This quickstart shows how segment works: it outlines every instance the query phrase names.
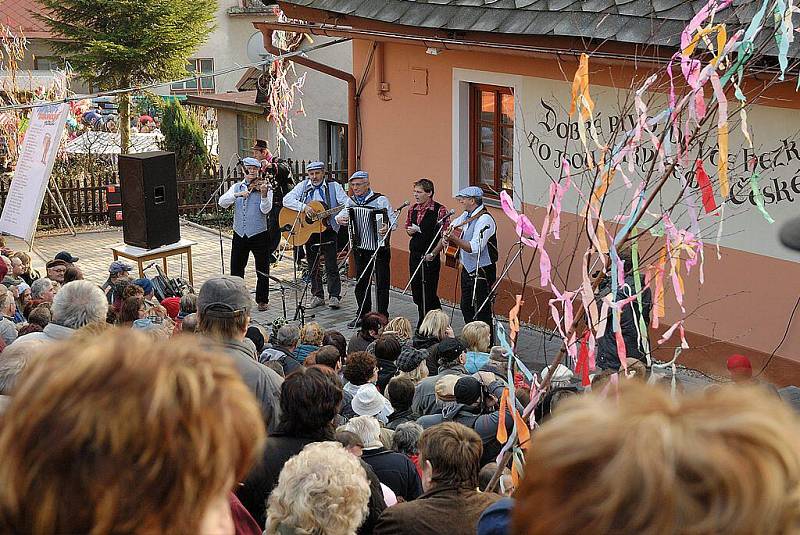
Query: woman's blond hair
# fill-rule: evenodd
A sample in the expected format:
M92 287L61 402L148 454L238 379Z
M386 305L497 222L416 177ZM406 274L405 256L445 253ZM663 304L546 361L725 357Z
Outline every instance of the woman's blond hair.
M0 419L0 479L4 485L0 497L0 532L36 534L65 533L196 533L211 503L230 492L232 485L246 474L263 445L265 433L259 407L228 359L207 352L189 339L159 343L131 330L116 328L100 337L63 342L44 349L22 373L9 406Z
M429 370L427 364L424 359L417 367L409 372L401 372L397 375L407 377L411 379L415 384L419 384L421 381L429 376Z
M425 316L419 328L419 333L424 336L432 336L442 340L446 335L446 331L450 324L449 316L440 309L435 309L429 311Z
M800 435L797 418L778 398L759 387L728 387L675 400L662 389L628 382L620 388L620 397L591 395L566 401L556 417L545 423L534 436L527 457L525 478L517 492L512 531L516 535L593 533L692 534L733 533L773 534L797 532L800 527Z
M311 322L305 324L300 331L299 343L309 345L321 346L324 336L324 331L318 322Z
M490 328L488 324L482 321L473 321L465 325L462 331L461 336L462 340L466 346L468 351L488 353L491 343Z
M280 473L278 484L269 496L265 534L271 535L279 533L339 535L352 535L367 516L370 488L365 471L356 457L349 453L339 442L320 442L310 444L286 463Z
M406 317L396 317L388 322L384 329L384 334L392 334L401 339L406 340L411 339L413 333L411 323Z

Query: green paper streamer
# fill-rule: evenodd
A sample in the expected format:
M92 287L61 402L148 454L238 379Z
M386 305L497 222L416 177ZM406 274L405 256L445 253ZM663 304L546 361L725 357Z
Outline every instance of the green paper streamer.
M758 183L760 176L755 170L750 177L750 182L752 191L757 207L767 222L773 224L775 221L766 210L763 194L760 189Z
M644 354L647 356L648 364L650 363L649 347L647 333L648 333L647 326L642 313L643 309L641 292L642 290L642 284L639 266L638 241L635 240L631 247L631 251L634 279L634 288L637 294L637 299L640 313L638 318L639 330L639 341ZM639 233L635 225L632 230L634 234Z

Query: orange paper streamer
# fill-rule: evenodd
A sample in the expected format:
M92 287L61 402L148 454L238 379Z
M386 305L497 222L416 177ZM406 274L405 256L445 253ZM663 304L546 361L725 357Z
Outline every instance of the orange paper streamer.
M572 116L578 106L580 110L580 115L583 120L590 118L594 104L589 94L588 61L588 55L583 53L580 58L579 65L574 78L572 88L572 97L569 115ZM580 106L580 100L584 102Z
M522 299L522 295L518 294L516 296L516 302L509 312L509 321L510 339L512 346L515 344L516 338L520 329L520 322L518 317L521 307L524 303Z
M496 437L500 444L505 444L508 439L508 435L505 423L505 416L507 411L509 391L507 387L503 392L500 402L498 427Z

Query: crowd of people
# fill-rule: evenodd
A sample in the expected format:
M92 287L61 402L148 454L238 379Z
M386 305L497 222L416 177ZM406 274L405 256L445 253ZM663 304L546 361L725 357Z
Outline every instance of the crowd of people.
M312 321L301 326L277 320L267 329L250 321L256 305L241 277L217 276L205 281L198 294L157 301L151 280L132 278L129 264L111 262L106 281L84 281L78 257L62 251L37 274L28 255L3 248L0 265L3 318L0 322L0 392L3 402L0 418L0 532L9 533L361 534L716 533L782 533L796 530L800 522L800 430L795 414L767 389L753 383L741 358L731 364L739 384L674 396L642 366L630 361L627 372L597 374L591 387L583 390L568 367L545 368L551 387L541 394L510 363L506 350L492 344L489 324L475 320L456 333L442 310L428 310L417 329L409 319L369 312L351 337ZM507 403L539 423L518 457L506 468L500 436L512 434L514 421L502 399L511 379L516 396Z

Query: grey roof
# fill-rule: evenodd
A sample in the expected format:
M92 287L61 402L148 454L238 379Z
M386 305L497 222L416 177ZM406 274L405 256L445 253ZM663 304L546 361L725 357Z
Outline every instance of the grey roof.
M679 44L681 31L696 13L705 5L707 0L289 0L280 2L324 11L334 15L345 15L412 27L450 31L475 31L528 36L557 36L607 40L627 43L674 46ZM748 24L760 2L753 0L734 0L733 5L717 15L715 20L737 27ZM767 16L767 24L771 23L772 16Z

